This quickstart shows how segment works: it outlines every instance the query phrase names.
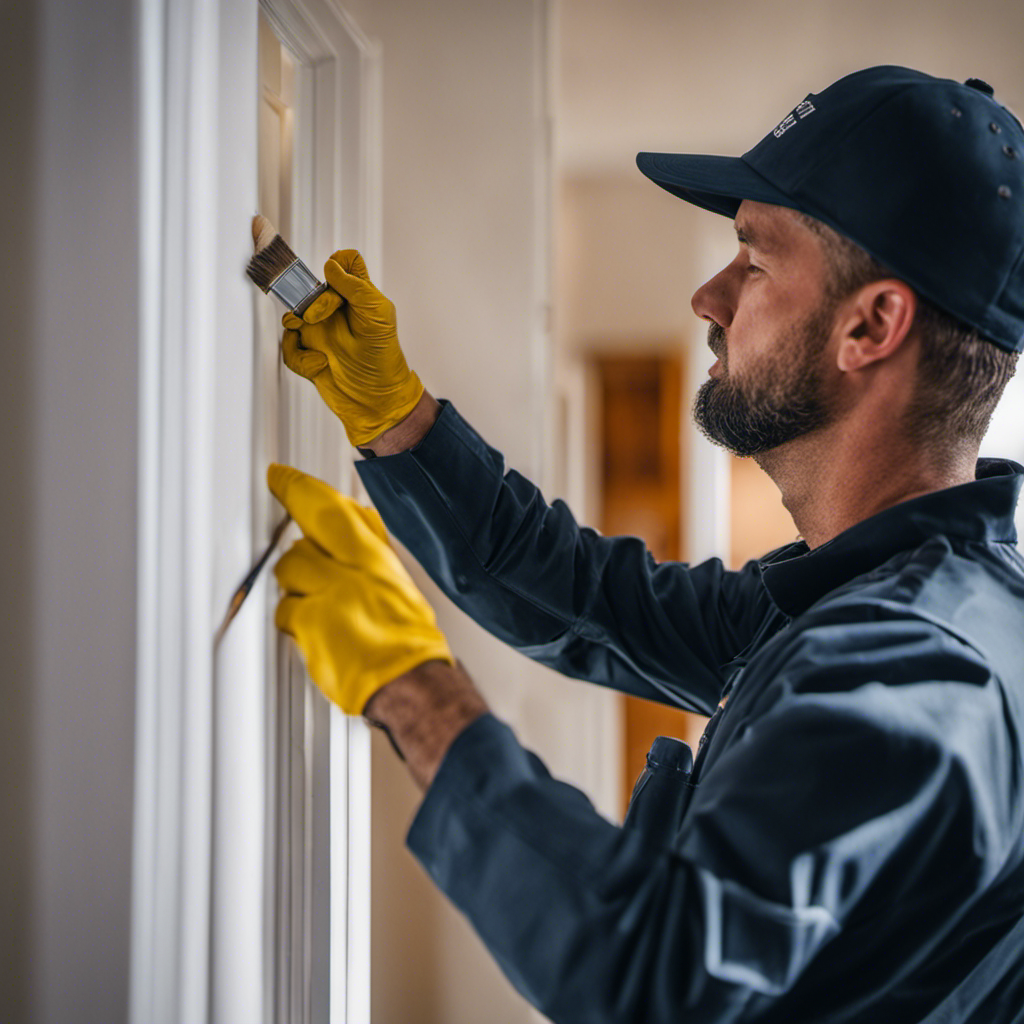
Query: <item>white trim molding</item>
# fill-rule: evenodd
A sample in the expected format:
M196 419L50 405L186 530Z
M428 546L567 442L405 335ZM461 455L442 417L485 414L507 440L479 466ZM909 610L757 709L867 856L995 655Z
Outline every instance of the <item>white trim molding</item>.
M130 1019L151 1024L207 1020L213 787L212 534L210 527L214 354L216 350L217 267L217 109L195 98L217 93L219 10L215 4L142 0L140 7L140 152L141 236L139 491L138 681Z
M242 272L251 253L248 226L257 202L257 5L246 0L139 0L140 365L137 709L130 1019L135 1024L271 1023L282 1018L275 987L282 950L275 947L275 856L281 832L274 787L279 689L266 682L277 643L268 613L275 602L265 574L228 630L215 662L211 638L233 589L266 539L267 500L254 423L254 290ZM301 873L302 990L297 1021L361 1022L369 1020L369 742L363 722L342 716L306 684L299 692L304 748L301 848L288 851ZM317 165L308 201L318 214L292 243L314 263L343 239L380 266L380 53L330 0L269 0L263 5L297 50L316 100L311 106ZM287 445L280 450L349 491L354 477L337 425L328 426L311 387L299 398L284 385ZM328 879L330 916L327 926L309 885L313 877ZM326 851L318 868L314 848Z
M138 652L138 683L130 1018L148 1024L207 1021L212 826L213 672L211 649L213 606L212 532L210 528L214 362L218 297L217 200L218 110L196 98L218 94L219 7L199 1L141 0L140 11L141 121L140 125L141 257Z

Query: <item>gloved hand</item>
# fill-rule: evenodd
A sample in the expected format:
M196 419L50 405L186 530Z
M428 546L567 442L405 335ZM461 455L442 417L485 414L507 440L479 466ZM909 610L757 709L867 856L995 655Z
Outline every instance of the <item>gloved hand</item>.
M337 250L326 263L323 271L330 290L313 302L301 319L289 311L283 318L282 354L285 366L314 383L325 402L341 420L352 445L364 445L406 417L416 405L424 390L419 378L408 367L398 341L394 305L370 282L364 262L357 250Z
M274 572L283 593L276 610L276 626L293 637L303 655L310 675L325 696L349 714L361 714L369 698L384 685L426 661L437 659L455 664L446 639L437 627L435 614L388 543L387 532L377 512L343 496L323 482L292 467L272 463L268 471L268 486L305 533L276 564Z

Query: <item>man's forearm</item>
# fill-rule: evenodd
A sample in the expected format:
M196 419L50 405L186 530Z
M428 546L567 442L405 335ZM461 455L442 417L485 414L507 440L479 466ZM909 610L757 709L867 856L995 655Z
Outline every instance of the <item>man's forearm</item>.
M418 444L429 431L439 415L442 407L425 389L420 400L406 418L362 447L370 449L377 456L393 455L406 450Z
M428 788L452 742L471 723L488 712L489 708L460 663L453 667L442 661L426 662L382 687L367 702L362 714L372 723L385 728L406 761L414 779L423 791Z
M449 747L459 733L489 709L461 664L453 667L442 661L428 661L376 691L362 712L372 724L384 727L405 760L416 783L424 790L430 785ZM364 446L379 456L393 455L412 448L424 438L436 421L443 407L425 390L418 403L406 418Z

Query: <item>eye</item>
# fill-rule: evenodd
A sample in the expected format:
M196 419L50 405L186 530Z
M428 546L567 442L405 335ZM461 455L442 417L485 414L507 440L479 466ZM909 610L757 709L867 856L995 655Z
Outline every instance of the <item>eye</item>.
M752 264L748 264L745 270L749 273L758 273L762 272L762 268L759 267Z

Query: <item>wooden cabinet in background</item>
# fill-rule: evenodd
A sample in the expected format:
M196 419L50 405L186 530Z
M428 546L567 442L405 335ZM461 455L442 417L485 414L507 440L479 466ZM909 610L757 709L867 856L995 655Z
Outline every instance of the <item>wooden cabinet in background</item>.
M658 561L679 560L682 556L681 546L683 497L681 489L685 477L681 436L682 361L672 354L602 356L595 359L601 390L601 531L606 535L634 535L642 538ZM646 754L657 735L670 735L685 740L695 747L707 719L652 701L623 696L623 755L622 810L624 814L635 779L644 767Z

